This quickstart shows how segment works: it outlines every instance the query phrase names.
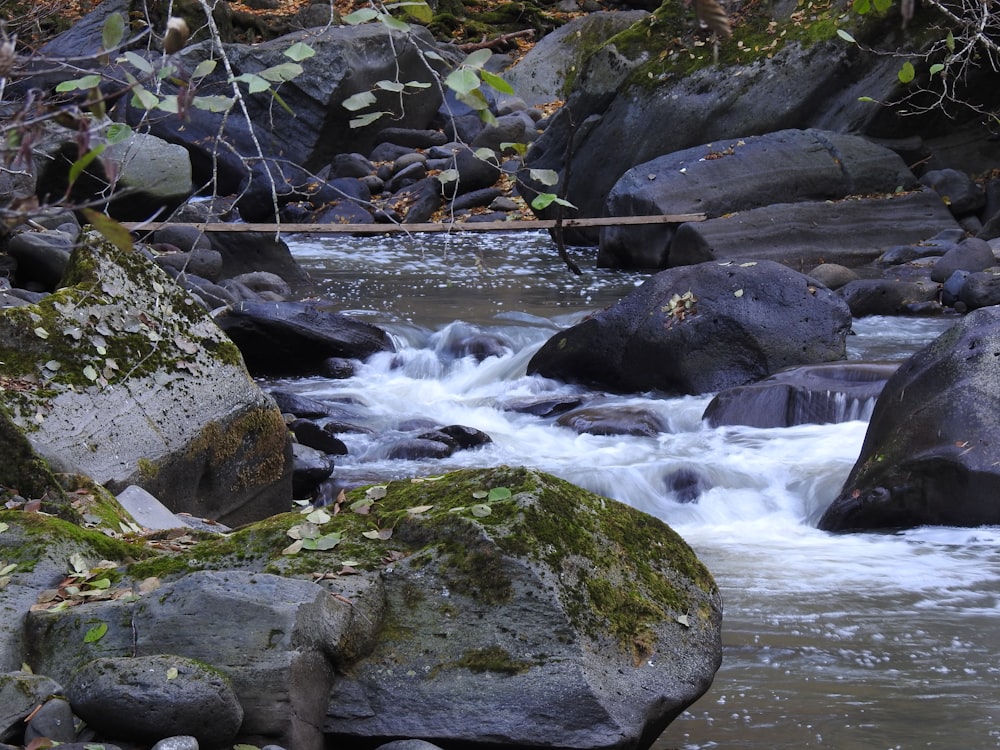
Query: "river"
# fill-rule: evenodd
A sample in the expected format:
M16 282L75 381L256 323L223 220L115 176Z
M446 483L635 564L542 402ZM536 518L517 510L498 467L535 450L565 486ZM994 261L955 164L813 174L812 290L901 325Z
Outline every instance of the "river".
M670 430L653 438L581 435L542 418L504 408L520 400L581 394L577 387L525 375L526 364L535 350L559 329L623 297L647 276L593 269L593 251L574 251L586 273L576 278L562 266L547 235L536 231L507 233L368 237L292 237L293 256L312 274L316 294L391 333L400 352L375 357L348 380L308 378L280 383L312 398L360 401L370 416L374 434L344 436L351 454L338 461L337 476L351 482L440 473L456 468L505 464L534 466L663 518L687 540L716 578L724 598L724 661L709 692L671 725L654 747L658 749L833 748L837 750L1000 747L999 528L927 528L891 535L832 535L816 530L815 522L839 489L860 450L867 423L859 421L778 429L707 428L700 416L711 397L596 396L598 404L654 410ZM392 461L380 437L413 420L472 426L490 434L493 444L440 461ZM851 359L901 359L948 327L945 319L873 318L856 320L848 351ZM686 465L698 467L712 483L696 504L681 504L664 489L663 476ZM447 357L448 343L473 330L505 343L504 354L482 360Z

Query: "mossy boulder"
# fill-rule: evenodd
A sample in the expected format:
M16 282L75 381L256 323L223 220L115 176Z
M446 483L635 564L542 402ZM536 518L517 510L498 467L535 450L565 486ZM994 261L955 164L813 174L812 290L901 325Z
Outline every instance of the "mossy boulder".
M136 593L56 611L39 609L27 619L28 662L35 671L61 680L92 658L169 653L208 662L229 677L245 710L242 741L318 749L328 744L413 736L469 748L501 745L636 748L648 746L670 721L707 690L721 661L721 601L712 577L681 538L660 520L534 470L500 467L390 483L353 491L332 507L278 515L223 536L122 566L117 585ZM108 625L102 638L88 643L84 637L97 622Z
M116 492L131 484L142 486L175 512L182 511L232 525L258 519L288 509L291 496L291 447L279 410L248 375L239 351L198 304L140 252L120 250L95 233L87 233L72 255L62 288L35 304L0 310L0 403L3 443L17 448L0 469L0 483L34 492L52 483L39 462L39 455L58 471L85 474ZM11 428L16 427L33 449L29 452Z

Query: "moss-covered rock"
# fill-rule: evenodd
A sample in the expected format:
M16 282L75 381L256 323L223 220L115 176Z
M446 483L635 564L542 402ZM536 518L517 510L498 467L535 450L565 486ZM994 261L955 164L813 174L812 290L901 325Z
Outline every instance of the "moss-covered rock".
M238 350L195 301L139 252L125 252L91 232L74 251L63 287L36 304L0 310L0 384L6 414L3 443L15 446L0 482L34 492L51 484L39 455L60 470L86 474L117 492L132 483L144 487L172 509L233 524L258 519L290 507L291 450L288 435L279 411L250 378ZM10 431L15 425L34 450L28 452Z
M166 652L210 662L230 678L253 725L244 724L244 741L275 740L298 748L321 747L323 742L417 736L470 748L492 744L630 748L647 746L676 715L708 689L720 662L721 601L712 577L677 533L653 517L535 470L501 467L391 483L355 490L331 507L278 515L218 538L187 544L182 551L143 552L117 569L116 586L135 593L55 611L33 611L28 619L29 662L36 671L61 679L90 658ZM86 634L100 623L108 627L99 641L87 641ZM124 560L127 546L108 550L111 560Z

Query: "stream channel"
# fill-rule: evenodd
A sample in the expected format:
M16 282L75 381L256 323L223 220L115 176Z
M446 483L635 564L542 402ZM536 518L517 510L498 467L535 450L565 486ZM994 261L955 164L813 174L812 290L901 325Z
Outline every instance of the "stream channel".
M318 399L352 399L364 404L373 433L342 435L351 455L337 459L336 477L353 484L502 464L536 467L664 519L684 537L715 576L724 598L724 661L709 692L670 726L654 748L803 749L863 750L1000 747L1000 606L1000 528L924 528L896 534L829 535L814 526L839 489L859 453L866 429L865 421L775 429L706 426L700 417L712 396L665 398L656 394L588 394L607 408L640 408L658 413L669 430L654 437L581 435L544 418L505 409L516 401L579 394L584 389L525 374L528 359L554 332L623 297L648 276L593 269L593 250L573 251L585 274L573 277L561 262L547 233L507 233L356 237L334 235L287 238L295 258L311 273L316 293L341 310L384 328L393 336L399 353L376 356L345 381L312 377L278 381L281 386ZM475 427L492 436L493 444L437 461L388 460L384 437L413 419ZM850 359L903 359L952 323L943 318L869 318L856 320L847 348ZM697 467L713 485L694 503L681 503L665 489L663 477L680 467ZM473 331L505 341L504 354L480 360L445 356L450 343Z

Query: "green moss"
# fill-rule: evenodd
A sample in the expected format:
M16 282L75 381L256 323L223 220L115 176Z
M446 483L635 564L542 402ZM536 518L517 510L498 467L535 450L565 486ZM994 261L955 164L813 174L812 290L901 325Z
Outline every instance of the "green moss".
M532 662L515 660L509 652L497 646L483 648L467 650L463 653L462 658L453 664L453 666L464 668L476 673L493 672L508 675L522 674L536 664Z
M100 531L83 528L74 523L49 515L19 511L0 511L0 521L22 530L27 541L16 549L8 548L6 554L15 556L10 562L34 563L60 542L70 541L89 548L103 559L125 563L155 555L154 551L143 545L108 536Z

